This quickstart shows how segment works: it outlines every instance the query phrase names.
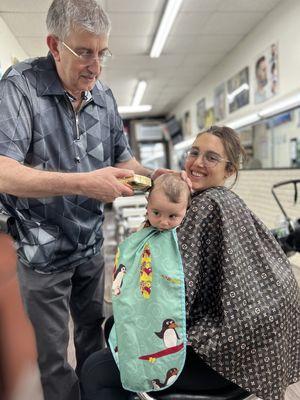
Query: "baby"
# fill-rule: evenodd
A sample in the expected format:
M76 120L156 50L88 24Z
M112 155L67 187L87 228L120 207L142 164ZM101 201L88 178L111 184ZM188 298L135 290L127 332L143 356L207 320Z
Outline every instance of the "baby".
M143 227L152 226L161 231L171 229L177 227L182 221L185 215L187 208L190 203L190 190L187 184L178 174L172 173L162 175L155 179L148 196L147 212L146 216L147 220Z

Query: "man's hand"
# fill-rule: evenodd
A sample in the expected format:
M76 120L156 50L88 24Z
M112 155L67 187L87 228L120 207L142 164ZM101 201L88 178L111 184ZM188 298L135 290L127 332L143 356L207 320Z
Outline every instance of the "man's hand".
M103 202L108 203L114 201L117 197L124 196L132 196L134 193L132 189L129 186L118 181L119 178L123 178L133 176L134 172L128 169L123 169L111 167L108 167L85 173L82 179L83 180L81 184L82 190L82 195L89 197L94 198Z

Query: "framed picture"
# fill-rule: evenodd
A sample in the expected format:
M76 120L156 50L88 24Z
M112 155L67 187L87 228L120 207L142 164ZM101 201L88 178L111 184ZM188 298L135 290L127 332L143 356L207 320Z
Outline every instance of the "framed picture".
M218 121L225 119L226 113L226 102L225 83L221 84L215 88L214 93L214 110L215 120Z
M227 81L227 97L230 114L231 113L248 104L249 104L249 69L250 68L246 67L240 71Z
M279 78L278 67L278 45L275 43L273 43L263 52L258 56L255 62L254 68L255 74L255 85L254 100L256 104L263 102L278 93Z
M197 122L197 126L199 130L203 129L205 125L205 98L203 98L197 102L196 108Z
M184 136L187 137L191 136L192 132L191 131L191 120L190 111L186 111L184 114L183 121L183 126Z
M210 107L210 108L206 110L205 115L205 128L207 128L213 125L214 125L215 121L214 111L214 107Z

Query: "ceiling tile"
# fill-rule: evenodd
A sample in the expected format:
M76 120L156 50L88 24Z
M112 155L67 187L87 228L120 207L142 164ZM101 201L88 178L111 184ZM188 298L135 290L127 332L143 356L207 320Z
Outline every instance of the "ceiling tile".
M182 5L181 10L183 12L193 12L197 11L198 12L215 11L222 0L185 0Z
M248 11L269 11L274 7L281 1L279 0L250 0L252 1L246 0L227 0L225 1L221 1L219 4L218 10L223 11L231 12Z
M129 36L133 35L142 36L146 36L154 33L159 19L159 15L154 13L111 13L109 14L111 21L112 27L111 32L111 36Z
M124 55L116 55L113 60L114 61L108 65L117 66L122 66L122 68L126 68L131 69L133 65L138 65L142 68L149 68L158 70L160 69L167 68L171 67L171 68L180 66L184 59L184 55L164 55L163 57L155 58L150 58L149 55L134 55L130 56Z
M109 41L109 46L113 54L120 55L138 55L142 54L143 55L147 54L149 48L151 43L152 37L150 36L140 36L136 37L132 36L125 37L121 36L112 36Z
M36 13L40 12L44 12L46 13L49 7L52 2L52 0L22 0L24 1L16 0L1 0L0 5L0 13L3 12L15 12L22 13L27 12L25 13L31 12Z
M250 31L261 20L263 16L263 12L243 12L245 13L237 12L231 13L223 12L219 12L213 14L207 21L203 30L203 33L208 34L234 35L244 35Z
M170 32L170 35L197 35L203 31L203 27L206 22L211 14L209 13L181 13L177 18L174 23L173 27Z
M220 35L216 34L212 35L207 34L194 37L188 36L171 36L167 42L164 52L168 54L188 53L201 55L202 52L207 53L212 53L214 54L219 52L224 55L230 50L242 39L242 35Z
M218 52L214 53L206 53L202 51L198 53L200 54L189 54L185 56L184 55L184 60L181 67L204 66L210 67L215 65L222 59L224 55L223 51Z
M160 12L164 5L164 2L160 0L142 0L144 1L138 0L106 0L106 4L105 8L109 13L114 12L130 12L134 13L149 12Z
M27 36L36 37L47 36L46 22L45 24L46 18L46 13L29 13L23 12L21 13L5 13L1 14L1 16L10 29L16 37Z

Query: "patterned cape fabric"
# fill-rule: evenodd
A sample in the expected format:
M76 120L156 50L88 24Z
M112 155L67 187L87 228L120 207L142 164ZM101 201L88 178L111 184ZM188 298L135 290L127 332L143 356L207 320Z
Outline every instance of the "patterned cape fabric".
M228 379L265 400L283 400L286 387L300 379L300 352L299 289L288 260L270 232L237 195L223 187L209 189L193 197L191 206L183 223L178 230L178 238L184 267L186 286L187 339L194 349L210 366Z
M177 242L176 229L161 232L150 226L134 233L121 244L116 255L112 287L113 310L115 323L110 333L109 342L112 353L120 370L120 374L123 387L134 392L146 392L166 389L176 381L185 363L186 338L185 319L185 297L183 268Z

